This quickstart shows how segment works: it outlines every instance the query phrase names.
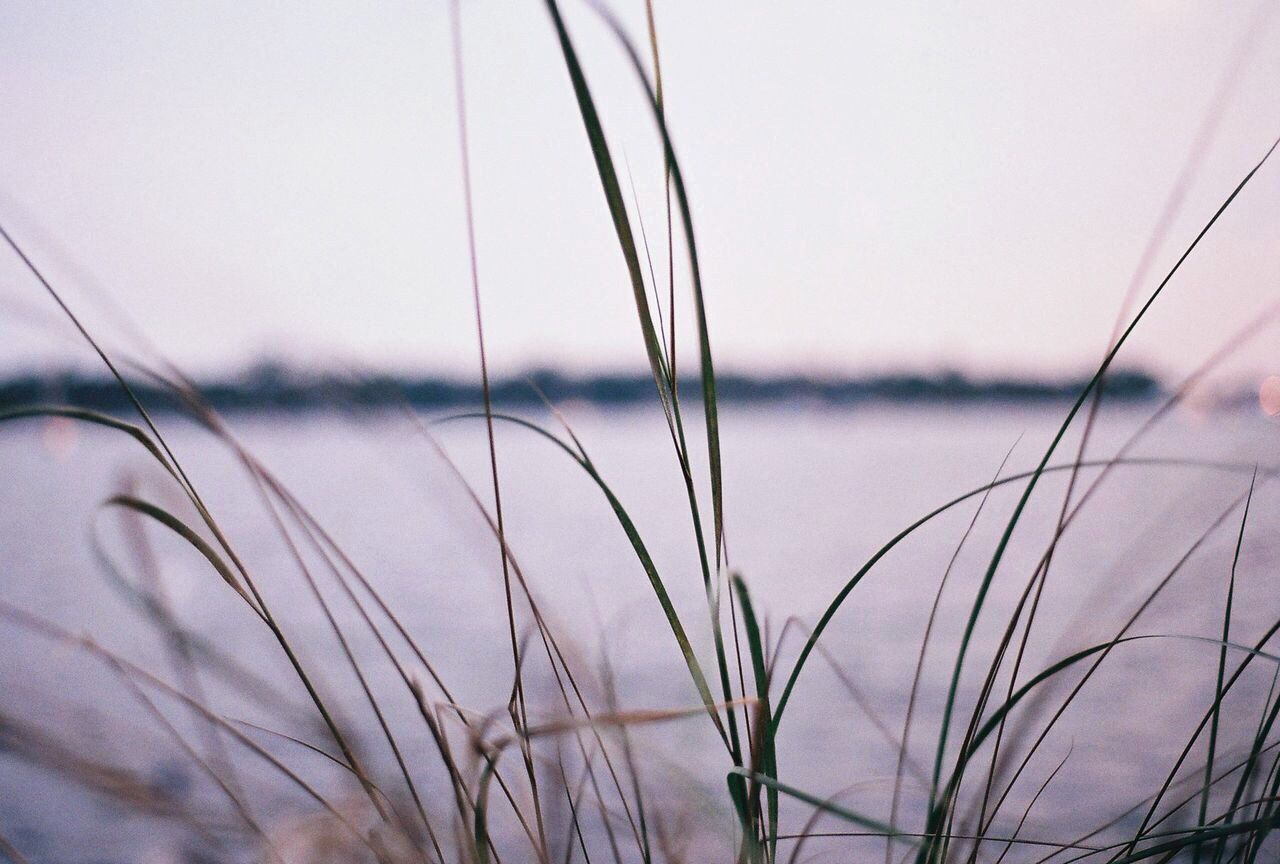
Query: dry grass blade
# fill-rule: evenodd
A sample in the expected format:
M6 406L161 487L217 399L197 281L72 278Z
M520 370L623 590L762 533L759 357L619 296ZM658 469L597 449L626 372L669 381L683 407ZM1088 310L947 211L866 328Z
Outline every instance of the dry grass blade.
M129 495L116 495L106 501L104 506L115 506L135 511L154 520L179 536L205 558L218 574L244 601L261 620L266 620L262 610L241 584L235 574L214 549L180 519L157 505Z
M366 847L378 860L388 864L383 855L349 819L324 796L283 762L242 733L231 723L212 710L158 677L103 647L87 637L75 635L59 625L0 600L0 615L23 629L85 651L111 668L117 669L177 700L227 732L230 737L265 762L323 808L351 837Z
M484 333L471 179L463 57L460 2L453 0L450 5L450 12L456 106L458 121L459 147L462 165L461 173L474 315L477 337L490 468L501 570L503 578L507 618L513 665L517 672L513 698L517 722L528 722L523 683L520 673L523 664L519 651L509 564L505 539L504 513L502 503L486 347ZM533 757L526 747L521 751L533 799L540 849L545 851L547 845L536 773L533 766Z
M17 848L14 844L7 839L3 834L0 834L0 854L4 854L12 864L30 864L30 859L26 858Z

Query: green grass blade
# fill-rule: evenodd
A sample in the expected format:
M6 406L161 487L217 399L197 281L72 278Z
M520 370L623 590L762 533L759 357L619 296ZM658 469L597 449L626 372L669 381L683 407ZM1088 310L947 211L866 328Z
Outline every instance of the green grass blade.
M739 776L774 789L787 796L806 803L850 823L875 831L879 835L891 837L911 846L918 846L918 840L880 821L835 804L830 801L782 783L766 775L741 768L735 768L730 771L730 776Z
M647 298L639 256L614 163L584 73L555 0L546 1L570 78L620 247L626 263L649 364L661 398L669 401L671 384L663 380L663 359ZM723 532L720 451L714 377L692 223L682 181L660 111L657 116L679 201L693 276L702 366L703 392L713 510L715 569L710 567L702 541L701 526L687 460L687 448L680 447L703 568L704 586L711 597L713 572L719 573ZM733 699L719 618L712 604L711 619L718 670L725 702ZM634 47L609 15L596 6L591 7L602 14L623 43L640 78L648 89L647 77ZM728 742L735 764L741 764L741 750L735 713L727 714ZM684 440L678 407L671 403L671 413L676 420L679 439Z
M1267 749L1266 740L1280 713L1280 698L1273 702L1277 684L1280 680L1280 668L1273 674L1272 683L1263 706L1263 711L1251 745L1249 756L1240 766L1241 773L1231 800L1230 813L1234 813L1258 776L1256 770L1261 755ZM1218 844L1215 855L1215 862L1221 862L1225 849L1225 844ZM1262 787L1264 791L1269 777L1262 777ZM1263 805L1259 804L1256 813L1261 814ZM1269 747L1280 746L1279 741Z
M490 864L490 839L488 831L488 793L496 765L497 756L485 754L485 764L479 779L474 809L473 835L475 856L479 864Z
M1168 856L1167 860L1190 846L1198 846L1213 840L1222 840L1233 836L1254 834L1256 832L1264 832L1280 824L1280 813L1265 818L1232 824L1194 829L1187 832L1185 836L1153 845L1113 859L1108 864L1131 864L1160 855Z
M668 368L672 381L672 401L678 401L678 387L676 357L676 314L675 299L673 215L671 197L671 166L664 153L663 174L667 259L667 280L670 335L668 345ZM654 74L654 101L661 116L661 124L665 127L665 103L662 71L654 10L652 0L645 0L646 23Z
M969 616L958 650L944 709L935 762L934 785L935 792L940 776L947 743L950 721L968 648L988 591L1015 529L1045 467L1077 414L1130 336L1180 268L1222 215L1267 161L1280 143L1278 137L1251 170L1241 180L1213 214L1131 320L1071 408L1026 486L995 549ZM926 829L936 831L939 825L935 823ZM922 856L919 864L925 864Z
M1205 770L1205 781L1199 809L1199 825L1205 826L1213 781L1213 773L1219 733L1219 726L1227 652L1226 644L1230 639L1231 620L1237 569L1245 531L1256 483L1256 473L1251 480L1237 538L1231 567L1223 620L1222 635L1223 646L1220 650L1216 675L1215 694L1211 709L1211 721ZM1201 858L1203 847L1197 844L1193 853L1193 863L1198 864Z
M1006 844L995 864L1001 864L1009 852L1018 841L1019 836L1032 810L1045 791L1070 758L1074 749L1074 742L1068 752L1043 782L1024 810L1010 837L1004 840ZM971 857L977 858L977 845L983 839L980 831Z
M1153 640L1176 640L1221 646L1280 665L1280 656L1270 654L1258 648L1190 634L1145 634L1117 638L1081 649L1054 663L1031 678L993 712L981 726L966 749L959 756L948 781L943 787L943 792L932 805L928 822L935 830L924 832L932 839L921 847L920 855L925 856L932 854L937 835L936 827L945 815L951 797L958 787L968 763L1003 720L1018 704L1041 684L1086 659L1120 645Z
M769 677L759 625L745 582L737 573L732 577L743 615L743 624L747 637L759 710L759 721L756 727L758 745L753 748L753 753L762 769L761 774L777 779L776 751L769 706ZM776 861L776 851L778 819L778 787L767 786L767 839L769 849L768 860ZM759 796L759 784L748 798L753 809ZM743 830L748 830L754 822L753 817ZM748 815L754 817L754 813L749 810Z
M608 146L600 119L583 70L555 0L546 0L583 123L589 142L614 229L628 272L647 357L657 386L664 399L667 387L664 377L662 352L649 307L638 250L627 212L617 172Z
M900 543L920 528L942 514L972 498L983 495L988 491L1027 479L1036 474L1048 475L1072 470L1078 463L1064 463L1030 471L1019 472L972 489L946 502L912 522L883 544L853 575L835 596L811 631L793 666L774 711L773 720L776 732L800 674L820 637L852 591L881 560ZM1145 467L1195 466L1236 471L1252 469L1248 466L1192 460L1127 457L1122 459L1089 460L1079 463L1078 467L1106 469L1116 466Z
M715 376L697 246L688 196L667 124L662 100L649 79L638 51L615 17L602 6L593 3L590 8L602 18L622 46L640 83L644 86L655 122L663 143L664 153L679 210L689 262L699 347L700 371L706 430L715 537L716 569L720 567L723 549L723 505L721 456Z
M727 746L728 740L716 709L715 702L704 674L682 623L650 554L629 514L590 460L554 434L534 422L508 414L493 413L493 420L510 423L533 432L555 445L577 463L602 491L628 539L648 578L679 647L695 686L707 712ZM471 413L450 416L444 420L477 419L483 415Z
M891 824L896 823L901 796L903 775L909 753L910 734L924 666L943 593L960 554L973 531L986 505L993 487L984 492L965 530L952 553L934 596L926 622L909 691L896 763L889 818ZM1002 460L993 477L993 482L999 478L1019 442L1015 441ZM887 841L885 864L892 864L892 843Z

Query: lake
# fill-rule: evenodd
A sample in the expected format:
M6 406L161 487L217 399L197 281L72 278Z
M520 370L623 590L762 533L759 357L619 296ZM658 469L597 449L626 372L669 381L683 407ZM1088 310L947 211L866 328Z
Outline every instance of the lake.
M1005 475L1035 467L1068 405L1014 405L725 408L721 414L728 566L746 580L771 652L784 632L771 693L776 701L806 634L839 590L876 550L924 513L992 479L1010 450ZM174 615L221 654L249 667L269 694L202 669L198 683L218 713L333 749L269 630L190 547L152 522L140 547L136 524L102 502L125 489L195 522L191 508L138 444L113 430L34 420L0 430L1 599L92 640L172 683L191 673L107 570L103 555L134 585L152 562ZM1280 617L1275 579L1277 494L1265 470L1276 463L1277 425L1252 410L1197 412L1179 407L1155 427L1098 486L1055 550L1018 682L1077 649L1108 640L1175 566L1175 575L1128 632L1220 638L1244 495L1255 463L1262 465L1236 569L1230 641L1251 644ZM504 726L514 671L498 543L452 468L404 417L233 415L230 427L330 532L412 634L459 704ZM899 821L910 832L923 826L921 777L930 772L954 657L976 594L1025 481L994 491L957 554L981 498L975 496L925 524L884 557L848 596L798 680L778 740L779 777L787 784L887 820L908 696L933 598L954 554L922 673ZM196 846L222 861L213 844L157 815L140 815L87 784L120 789L113 765L178 800L228 818L225 800L121 675L74 645L0 621L0 832L34 861L170 860ZM601 490L566 454L527 430L500 425L497 444L505 529L512 554L595 711L606 710L606 660L623 710L696 708L700 701L645 573ZM1134 806L1158 787L1214 697L1217 645L1179 637L1120 644L1064 714L1009 795L990 832L1063 843ZM382 784L397 787L395 763L322 611L244 471L220 443L185 420L160 419L176 453L342 724L358 730L358 750ZM658 410L609 411L573 403L564 410L597 469L633 518L716 691L709 619L688 504L666 426ZM630 729L650 805L695 860L730 856L735 821L724 794L729 758L705 713ZM991 584L961 679L949 766L1002 632L1054 532L1069 475L1061 471L1042 478ZM292 535L379 699L432 812L449 813L443 770L413 700L313 548L294 530ZM1237 759L1258 725L1276 666L1260 658L1222 704L1219 757ZM516 635L526 638L525 692L531 722L561 719L565 705L518 589ZM245 752L238 752L239 778L265 823L288 824L316 806ZM359 797L352 777L292 740L241 725L253 739L334 798ZM492 500L483 423L462 421L432 427L445 452L486 503ZM1104 407L1087 454L1109 459L1156 408L1155 403ZM1026 746L1079 675L1073 669L1042 702L1012 715L1007 749ZM175 700L151 689L152 706L200 750L208 730ZM803 854L885 853L883 840L808 840ZM702 512L710 517L702 426L687 417ZM529 854L512 822L495 807L495 841L516 861ZM549 736L538 753L580 764L573 735ZM813 808L783 797L781 832L799 832ZM444 700L402 641L389 635L393 648L436 702ZM639 860L625 817L612 814L623 860ZM1055 464L1075 457L1078 423L1055 454ZM1014 846L1008 860L1038 860L1045 853L1030 844ZM1086 468L1076 483L1076 500L1100 473ZM1018 829L1025 810L1059 762L1061 767ZM597 818L584 843L609 844ZM505 770L519 777L519 754L503 755ZM567 850L571 837L557 827L551 847ZM1204 761L1202 735L1184 774ZM38 759L18 739L46 741ZM829 816L815 830L849 830ZM93 756L91 783L76 755ZM983 791L976 782L962 790L975 803Z

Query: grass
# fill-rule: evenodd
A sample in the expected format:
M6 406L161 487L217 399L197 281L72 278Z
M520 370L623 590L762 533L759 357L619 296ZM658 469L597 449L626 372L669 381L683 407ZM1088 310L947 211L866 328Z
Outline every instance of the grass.
M1256 489L1276 475L1272 467L1131 456L1133 449L1235 345L1256 333L1262 318L1189 377L1109 458L1085 458L1108 371L1143 318L1277 147L1274 143L1229 193L1131 318L1121 322L1104 357L1030 471L1006 473L933 509L886 541L840 585L813 626L790 620L776 635L728 555L715 366L690 200L666 116L654 9L647 3L648 51L637 46L605 9L593 6L641 83L662 146L668 259L662 286L642 222L637 232L591 89L559 5L545 1L623 262L682 492L705 601L698 628L681 612L641 528L573 428L551 404L551 425L496 411L490 398L468 150L460 9L452 4L460 151L483 402L480 410L429 423L404 410L414 433L447 463L491 534L501 574L510 684L479 712L462 704L396 608L300 499L250 451L177 368L108 353L7 229L0 235L130 397L136 421L71 406L36 406L0 415L2 424L56 417L130 437L166 477L165 494L130 489L104 497L103 510L119 513L135 556L123 564L95 534L97 561L164 639L177 683L43 616L0 599L0 616L9 626L78 650L138 708L137 719L168 737L219 799L167 797L127 770L67 746L0 705L0 748L195 836L204 860L439 862L697 861L706 853L690 846L708 836L724 858L748 864L799 860L811 843L845 857L918 862L1187 860L1247 864L1276 857L1271 831L1280 823L1280 661L1272 644L1280 619L1250 643L1234 642L1237 577ZM507 536L497 429L506 424L555 446L599 491L643 571L698 703L654 708L616 689L613 666L592 670L540 603ZM1058 546L1096 491L1120 468L1147 471L1191 466L1250 483L1210 522L1111 635L1032 669L1028 650ZM1097 743L1076 740L1064 754L1046 754L1050 733L1105 663L1153 644L1203 647L1217 658L1205 711L1157 789L1135 790L1128 810L1095 813L1094 827L1075 837L1027 836L1033 812L1077 752ZM969 502L977 504L933 595L915 599L928 622L913 660L902 728L881 718L824 636L865 580L897 546ZM301 651L289 623L297 607L276 608L261 587L275 576L252 571L131 385L131 379L165 387L240 466L267 521L263 531L281 539L307 590L289 604L313 604L340 651L320 664ZM785 759L831 760L821 746L792 747L783 722L817 652L873 721L894 766L881 811L853 807L841 791L803 789L789 778L807 773ZM186 545L213 573L207 590L230 590L269 635L306 699L298 706L264 675L269 664L230 645L213 645L173 614L151 548L156 527ZM1133 632L1140 619L1237 514L1234 554L1225 577L1220 630L1214 634ZM723 753L716 803L689 809L680 790L664 786L635 737L652 725L706 723ZM1013 578L1007 552L1044 477L1068 478L1053 530L987 657L975 639L998 578ZM943 595L993 491L1018 491L951 642L939 629ZM438 423L482 422L489 470L485 494L472 487L437 439ZM692 396L677 386L676 236L686 252L699 389ZM914 752L926 661L941 652L949 669L927 761ZM279 728L240 720L215 703L211 681L279 716ZM1260 702L1235 687L1255 661L1274 668ZM548 674L551 717L531 708L534 667ZM348 669L360 692L334 696L325 685L334 664ZM1087 418L1074 459L1052 462L1082 410ZM0 859L39 861L0 826ZM266 801L291 788L311 803L284 813ZM703 425L705 465L694 455L686 420L696 415ZM1153 731L1178 746L1178 727L1155 717ZM1026 795L1030 770L1046 760L1053 766ZM1250 729L1243 748L1229 744L1226 727ZM299 711L313 719L306 736L290 731ZM317 762L338 771L338 780L314 781ZM412 715L391 708L395 700L412 702ZM794 632L802 642L793 653L783 643ZM1100 716L1093 730L1105 738L1108 717ZM372 638L372 659L355 643Z

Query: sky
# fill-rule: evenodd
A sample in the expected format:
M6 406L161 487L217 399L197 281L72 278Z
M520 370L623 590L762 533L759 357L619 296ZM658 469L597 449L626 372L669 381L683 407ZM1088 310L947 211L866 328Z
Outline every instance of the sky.
M670 126L690 192L716 360L724 369L848 373L894 369L1069 374L1097 363L1152 233L1167 225L1138 289L1144 299L1280 130L1280 18L1254 2L895 3L654 0ZM119 3L0 4L0 219L95 333L122 350L149 344L194 374L218 374L269 357L305 365L473 374L477 367L448 6L443 0L408 3ZM498 373L549 365L575 370L642 368L645 361L629 284L545 5L537 0L461 0L461 22L480 280L490 361ZM1190 369L1280 298L1280 156L1254 179L1170 283L1121 357L1166 375ZM562 0L620 169L629 169L664 291L665 232L661 153L645 101L618 45L583 0ZM0 370L56 369L89 356L16 257L0 249ZM1252 375L1280 371L1276 327L1242 348L1232 366ZM688 269L677 246L677 316L684 346L691 344ZM643 0L610 0L631 34L645 40Z

